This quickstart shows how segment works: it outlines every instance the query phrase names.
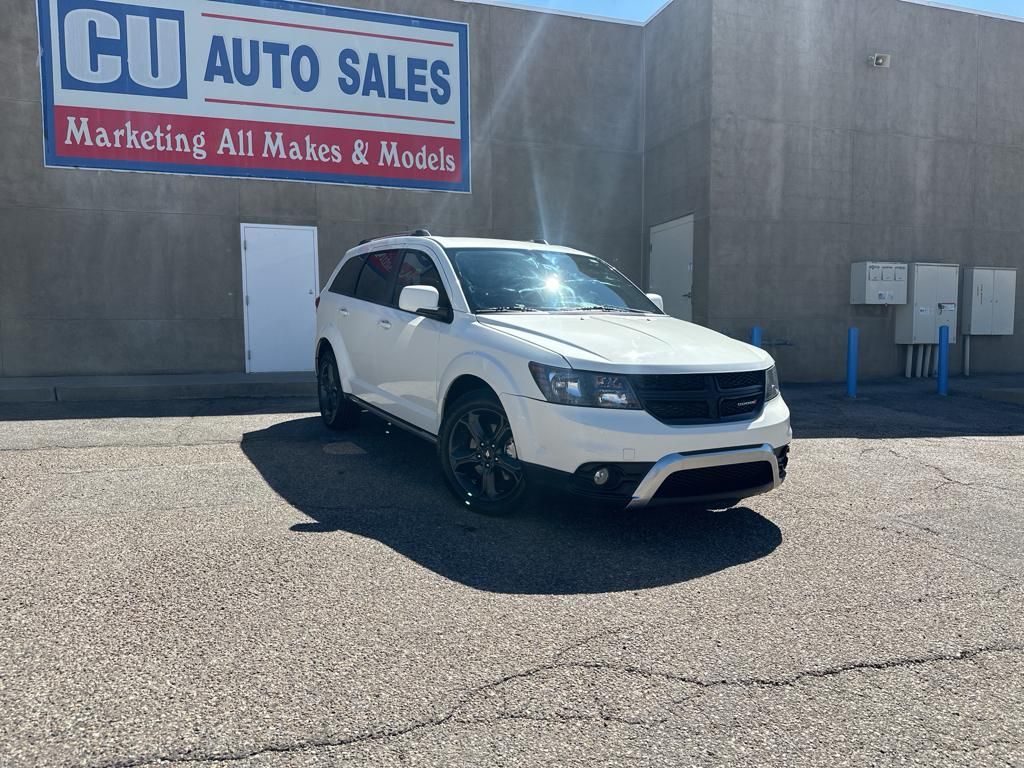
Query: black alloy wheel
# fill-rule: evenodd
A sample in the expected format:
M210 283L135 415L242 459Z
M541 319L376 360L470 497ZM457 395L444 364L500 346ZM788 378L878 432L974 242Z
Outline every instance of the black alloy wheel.
M331 429L340 430L354 427L358 419L359 409L345 398L341 383L340 376L334 356L330 351L326 351L321 356L318 367L318 397L321 416L325 424Z
M505 412L495 396L478 392L469 394L456 403L444 422L438 448L445 475L455 495L476 511L495 515L506 514L516 509L524 498L527 484L524 468L518 457L512 430Z

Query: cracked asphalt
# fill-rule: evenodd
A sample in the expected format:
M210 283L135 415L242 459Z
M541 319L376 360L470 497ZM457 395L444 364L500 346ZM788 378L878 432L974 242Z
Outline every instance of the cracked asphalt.
M487 519L459 507L444 491L430 446L367 415L356 433L325 431L304 400L0 406L0 766L25 766L498 766L1024 766L1024 409L962 395L940 400L921 384L862 385L860 401L845 401L834 388L792 388L787 392L797 433L789 481L778 491L724 512L609 512L560 498L548 500L511 519Z

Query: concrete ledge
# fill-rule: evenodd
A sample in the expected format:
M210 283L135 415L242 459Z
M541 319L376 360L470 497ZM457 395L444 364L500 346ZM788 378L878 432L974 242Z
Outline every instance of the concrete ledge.
M985 399L1014 404L1024 405L1024 388L1008 389L987 389L980 392L981 396Z
M50 386L21 383L17 380L0 379L0 403L27 403L52 402L56 399L54 387Z
M49 401L72 402L121 401L155 401L185 399L263 398L272 397L316 397L316 383L314 375L310 372L275 374L223 374L18 378L0 378L0 402L45 402Z

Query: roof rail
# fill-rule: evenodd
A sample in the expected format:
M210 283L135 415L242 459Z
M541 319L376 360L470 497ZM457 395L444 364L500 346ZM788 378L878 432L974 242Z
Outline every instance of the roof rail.
M529 241L533 243L540 244L549 245L550 243L545 239L532 239Z
M360 241L358 245L363 245L377 240L403 236L432 237L431 233L426 228L422 228L407 232L402 232L389 234L367 238Z

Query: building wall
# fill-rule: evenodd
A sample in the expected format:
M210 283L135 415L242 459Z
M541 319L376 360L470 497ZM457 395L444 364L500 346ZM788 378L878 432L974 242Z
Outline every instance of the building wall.
M317 225L324 281L346 248L365 237L424 226L438 233L548 239L596 252L644 283L651 226L695 214L694 319L743 339L758 324L788 380L837 380L844 375L846 327L861 327L862 376L891 376L902 371L902 351L895 346L892 309L849 306L849 263L869 259L1024 267L1024 92L1016 75L1024 69L1024 24L889 0L675 0L644 28L449 0L328 0L340 4L469 22L471 42L473 193L468 195L308 184L43 168L35 3L11 3L0 36L0 159L0 376L244 370L239 226L242 222ZM1024 371L1024 284L1018 293L1016 337L975 339L972 352L977 371ZM874 51L893 54L893 68L878 71L866 63Z
M8 3L0 34L0 132L0 376L244 371L240 235L241 222L318 226L321 278L325 281L345 250L365 237L424 226L438 233L529 238L542 236L601 254L639 280L642 203L642 29L638 27L444 0L345 0L337 4L469 22L472 90L473 193L468 195L293 183L43 168L40 90L35 2Z
M785 376L791 380L839 380L845 373L845 331L853 324L861 329L861 375L868 377L892 376L902 372L902 350L894 345L893 309L849 306L849 264L861 260L925 261L1024 268L1024 94L1018 74L1024 69L1024 24L890 0L715 0L712 19L711 214L709 325L744 338L752 325L761 325ZM971 366L978 371L1024 371L1024 288L1018 292L1015 337L974 339ZM893 54L892 69L874 69L867 60L875 51ZM951 357L954 373L960 368L959 346Z
M711 0L676 0L647 24L644 33L645 102L644 111L644 256L648 254L649 234L652 227L692 214L695 222L693 293L693 314L695 322L706 323L708 318L709 180L712 82L711 19Z

